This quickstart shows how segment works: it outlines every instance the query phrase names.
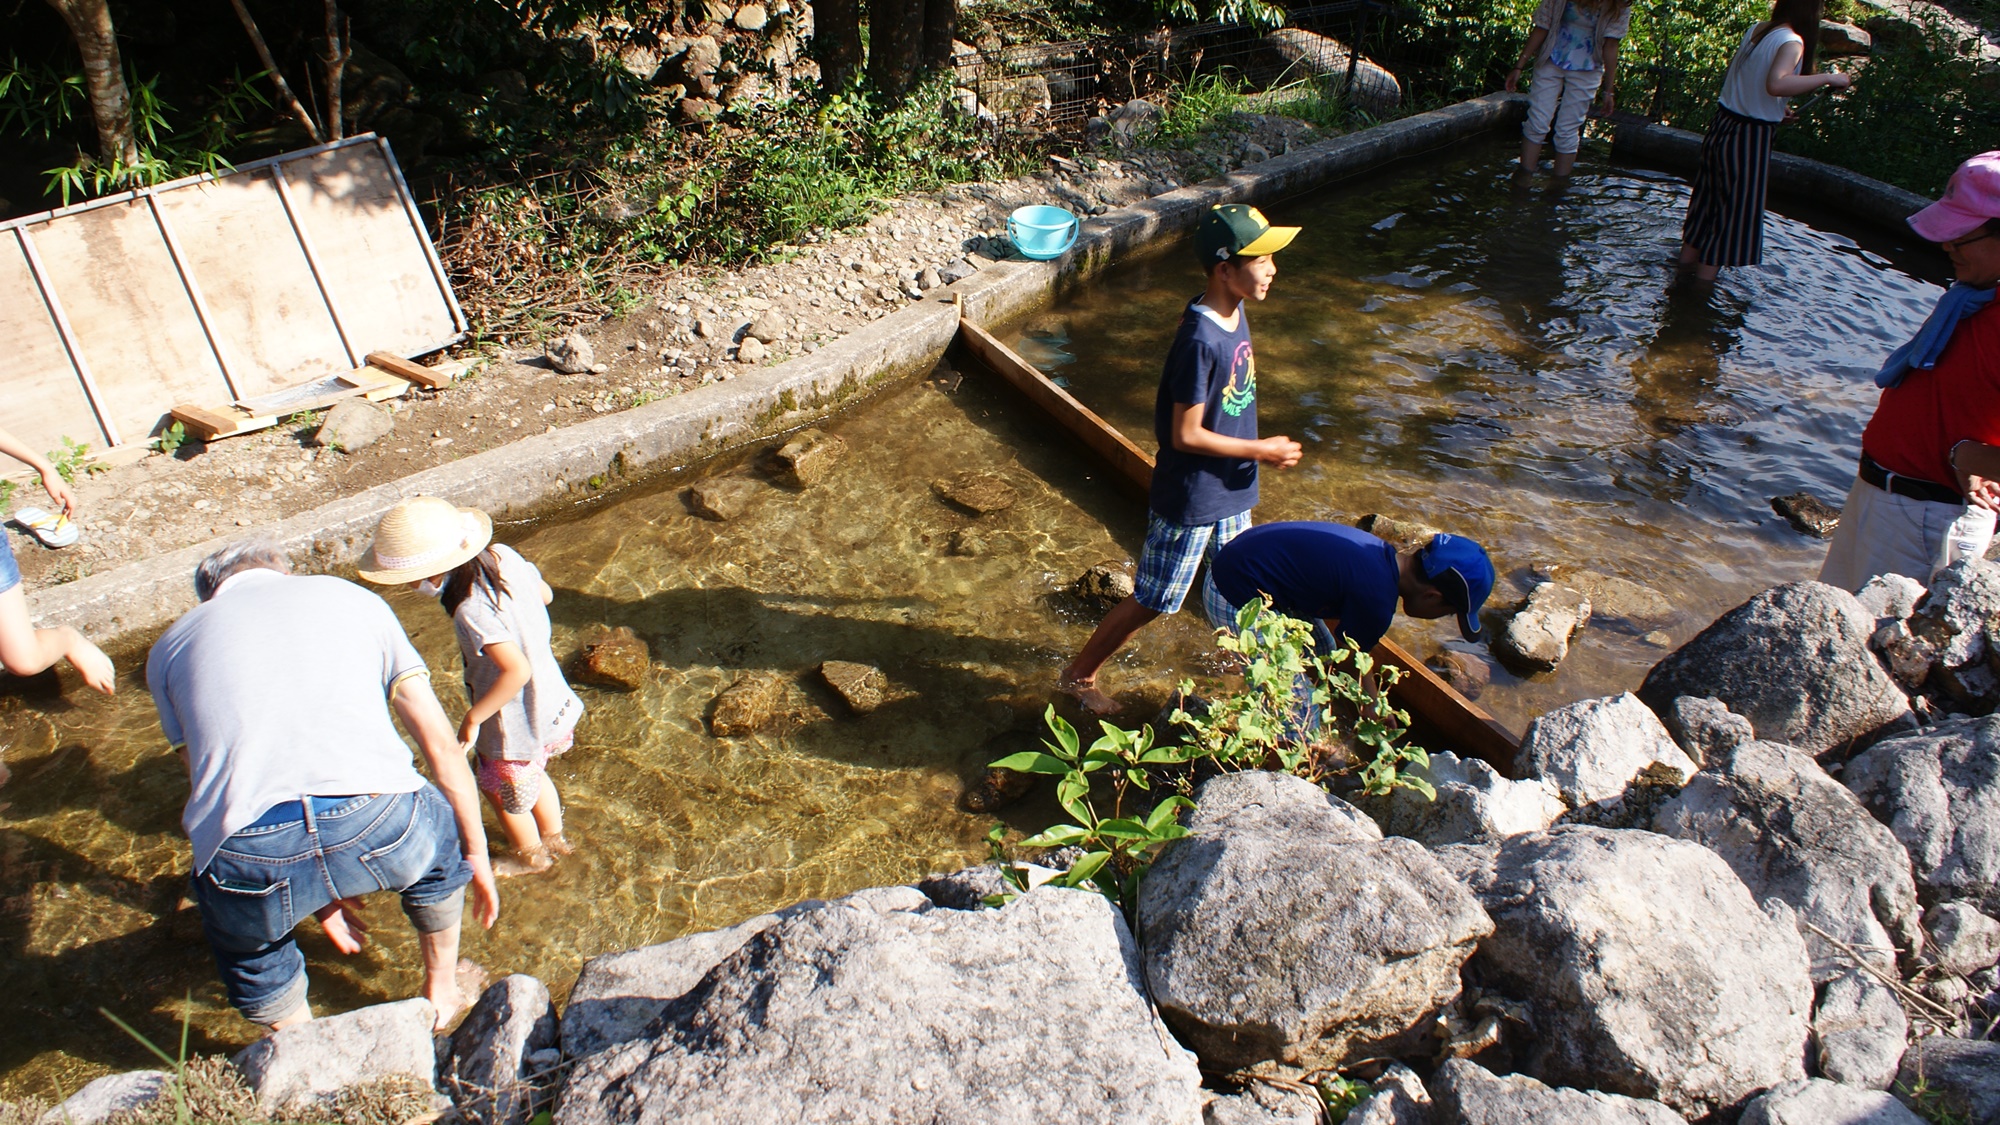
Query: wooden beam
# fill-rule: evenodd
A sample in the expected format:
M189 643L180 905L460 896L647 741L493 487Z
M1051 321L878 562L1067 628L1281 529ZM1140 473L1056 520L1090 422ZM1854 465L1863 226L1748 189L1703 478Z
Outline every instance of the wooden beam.
M1394 641L1385 638L1371 653L1378 662L1397 666L1406 672L1391 692L1392 701L1437 731L1457 754L1483 759L1505 777L1517 777L1514 761L1519 747L1518 737L1485 710L1461 694ZM1148 492L1154 464L1152 457L980 326L961 317L960 338L978 359L1019 389L1050 416L1110 463L1122 480L1142 493Z
M183 425L184 431L197 440L204 442L267 428L277 423L278 415L254 415L233 407L211 409L191 404L181 404L170 408L169 416Z
M450 373L433 369L385 351L375 351L367 354L366 363L407 381L433 390L448 386L454 381Z

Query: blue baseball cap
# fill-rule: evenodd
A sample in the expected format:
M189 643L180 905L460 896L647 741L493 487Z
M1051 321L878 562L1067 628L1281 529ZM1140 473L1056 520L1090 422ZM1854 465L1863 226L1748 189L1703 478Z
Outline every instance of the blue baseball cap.
M1418 562L1427 580L1439 589L1457 610L1462 636L1469 641L1478 641L1481 636L1479 613L1492 590L1495 580L1495 571L1485 549L1474 540L1438 532L1418 554Z

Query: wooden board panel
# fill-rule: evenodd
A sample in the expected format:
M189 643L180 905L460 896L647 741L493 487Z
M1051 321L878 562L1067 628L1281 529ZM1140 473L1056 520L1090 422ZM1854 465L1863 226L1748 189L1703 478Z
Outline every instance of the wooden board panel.
M369 351L379 350L408 355L443 344L456 335L451 312L401 200L387 162L374 145L353 145L303 158L284 165L296 211L309 236L336 309L359 358Z
M147 203L136 201L97 208L31 228L47 276L58 295L114 425L127 443L142 443L174 402L226 401L232 396Z
M34 281L18 239L10 232L0 232L0 309L7 310L7 354L1 370L0 423L38 452L58 449L64 434L102 449L105 440L44 301Z
M161 194L157 203L173 230L182 256L203 296L238 393L247 398L350 368L307 261L294 235L269 171L257 170Z
M1445 739L1450 745L1437 747L1485 760L1504 776L1514 777L1519 741L1503 724L1451 687L1398 644L1385 638L1371 653L1377 661L1403 668L1406 674L1392 691L1392 701ZM1016 387L1053 419L1105 459L1123 480L1142 494L1149 490L1153 458L981 327L962 318L960 338L976 357Z

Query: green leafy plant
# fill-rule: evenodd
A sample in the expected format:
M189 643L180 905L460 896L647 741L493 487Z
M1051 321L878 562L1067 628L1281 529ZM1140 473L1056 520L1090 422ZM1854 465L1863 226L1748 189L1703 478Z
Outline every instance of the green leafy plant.
M110 466L93 460L87 443L80 443L64 434L61 438L63 449L48 452L47 457L58 474L65 482L75 484L79 472L92 476L110 471Z
M1085 747L1078 732L1050 706L1043 717L1054 738L1043 742L1048 752L1024 751L990 763L993 767L1057 777L1057 801L1075 822L1056 825L1022 842L1024 847L1079 847L1083 853L1053 884L1066 887L1094 887L1130 912L1136 910L1138 886L1161 846L1188 833L1175 816L1193 802L1177 793L1160 801L1142 816L1124 814L1130 790L1150 790L1150 769L1185 763L1190 755L1184 747L1156 745L1150 725L1135 733L1103 721L1103 735ZM1108 815L1093 798L1093 782L1098 776L1109 780L1111 793ZM1019 868L1008 864L1002 867L1017 887L1026 888ZM988 837L998 848L1001 829L996 826L996 835Z
M1341 1125L1353 1110L1375 1093L1368 1084L1335 1073L1319 1079L1315 1087L1326 1109L1330 1125Z
M11 505L12 499L19 486L17 481L9 480L0 480L0 509L8 509Z
M150 440L149 446L159 452L170 455L174 453L189 440L184 424L176 421Z
M1919 1117L1933 1125L1968 1125L1968 1118L1955 1111L1946 1104L1948 1098L1944 1092L1930 1085L1926 1076L1920 1074L1914 1085L1897 1084L1896 1089Z

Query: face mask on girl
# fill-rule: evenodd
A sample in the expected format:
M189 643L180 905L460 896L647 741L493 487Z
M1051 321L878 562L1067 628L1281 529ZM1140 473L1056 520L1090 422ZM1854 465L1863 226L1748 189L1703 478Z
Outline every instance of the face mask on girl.
M416 584L416 590L420 595L431 598L441 597L444 585L433 578L422 580Z

